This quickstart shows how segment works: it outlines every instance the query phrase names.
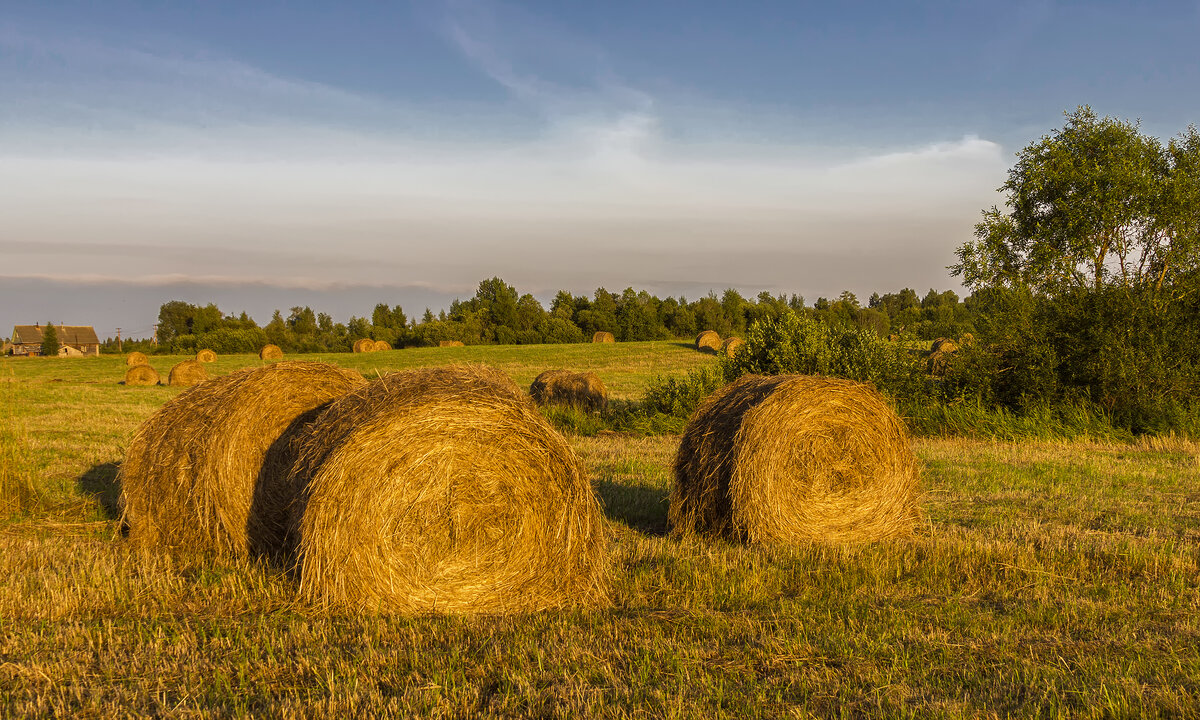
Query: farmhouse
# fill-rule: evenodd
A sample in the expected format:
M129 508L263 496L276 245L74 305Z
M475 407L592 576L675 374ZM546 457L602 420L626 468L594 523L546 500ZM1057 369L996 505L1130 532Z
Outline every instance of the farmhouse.
M70 326L60 325L55 327L60 348L59 356L98 356L100 343L93 326ZM14 326L11 342L12 355L40 355L43 338L41 325L36 324L32 326L24 325Z

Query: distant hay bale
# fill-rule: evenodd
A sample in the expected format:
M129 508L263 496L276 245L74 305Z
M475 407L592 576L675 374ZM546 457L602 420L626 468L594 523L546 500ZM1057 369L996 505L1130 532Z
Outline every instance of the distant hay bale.
M460 347L465 346L463 342L456 340L440 340L438 347Z
M722 343L719 334L714 331L706 330L698 334L695 341L696 348L703 352L718 353L721 349Z
M128 368L125 374L124 383L127 386L147 386L160 384L160 377L156 370L147 364L143 364L133 366Z
M210 349L202 349L196 353L195 361L203 363L208 363L215 362L217 358L216 353Z
M559 607L596 605L605 599L608 574L607 532L600 505L578 459L569 445L506 376L481 366L450 366L392 373L335 401L298 436L291 482L303 490L292 514L298 547L301 598L318 605L370 612L514 613Z
M131 543L145 547L164 547L234 556L281 553L290 503L285 468L263 462L288 427L302 422L325 403L365 383L360 374L319 363L281 362L217 378L185 391L144 422L133 437L118 476L122 505Z
M593 372L574 372L566 370L548 370L538 375L530 387L530 395L538 405L558 404L594 411L601 411L607 406L608 392L600 378Z
M355 353L374 352L374 341L369 338L361 338L354 343L353 348L353 352Z
M889 334L887 338L888 342L890 342L894 343L899 341L899 335L892 333L894 334Z
M792 544L810 541L865 541L909 534L919 515L917 504L918 469L904 426L879 393L867 385L837 378L785 375L769 377L747 376L713 394L695 411L684 433L674 465L674 480L668 517L673 531L724 537L757 544Z
M384 351L388 351L392 350L392 346L387 342L382 340L378 340L373 343L372 350L374 352Z
M611 332L603 331L598 331L593 335L592 342L595 343L615 343L615 337Z
M960 338L959 343L960 346L969 346L974 344L975 338L973 334L968 332L963 334Z
M932 352L952 353L958 350L958 346L951 339L940 337L933 341L931 348Z
M169 371L168 384L174 386L192 386L204 382L209 378L204 365L195 360L186 360L177 364Z
M125 359L126 365L131 367L135 366L148 364L148 360L146 355L139 351L133 351L128 354Z
M745 342L741 339L736 337L731 337L724 340L721 346L721 353L730 358L734 357L740 348L744 346Z
M259 355L260 359L265 361L278 360L282 359L284 355L282 350L277 345L271 344L266 344L260 350Z

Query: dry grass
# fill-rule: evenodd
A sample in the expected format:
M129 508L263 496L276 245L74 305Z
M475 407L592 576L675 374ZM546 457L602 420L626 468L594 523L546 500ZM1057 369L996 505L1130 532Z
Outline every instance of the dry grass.
M711 330L705 330L698 334L695 340L695 345L697 349L703 352L718 353L722 347L722 342L719 334Z
M270 361L281 360L284 355L282 350L277 345L271 344L267 344L260 349L259 358L264 361Z
M170 371L168 385L175 386L190 387L208 380L208 374L203 364L195 360L185 360L172 367Z
M147 356L143 353L139 351L134 351L126 354L125 361L126 365L130 367L140 365L144 365L148 363Z
M918 469L904 426L879 393L867 385L841 379L793 375L765 377L747 376L713 394L696 410L684 433L675 462L670 518L674 531L724 537L759 544L794 544L815 541L859 541L909 535L919 516L917 504Z
M158 385L160 382L160 377L158 373L154 368L147 364L142 364L129 367L126 371L124 378L124 384L127 386L143 386Z
M608 392L603 382L595 372L575 372L561 369L546 371L538 375L530 387L530 395L538 405L563 405L593 411L601 411L607 406Z
M481 366L452 366L390 374L337 400L295 438L293 483L303 500L295 506L301 597L316 605L386 613L510 613L569 606L592 606L604 600L608 578L608 540L599 503L574 452L506 375Z
M603 331L598 331L593 335L592 342L595 343L615 343L615 337L611 332Z
M211 363L217 361L217 356L214 350L208 349L202 349L196 353L195 360L202 363Z
M167 547L239 557L251 554L279 554L291 498L278 467L263 463L273 445L290 425L309 412L365 382L359 374L320 363L280 362L260 368L244 370L203 383L176 397L141 425L131 442L120 471L121 498L131 543L144 547Z

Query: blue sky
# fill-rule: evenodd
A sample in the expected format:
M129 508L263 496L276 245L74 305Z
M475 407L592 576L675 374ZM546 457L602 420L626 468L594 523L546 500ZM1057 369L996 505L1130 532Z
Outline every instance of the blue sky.
M496 275L544 299L560 288L581 292L630 286L692 297L727 287L818 296L958 285L944 271L984 207L1003 201L996 191L1016 150L1060 124L1063 112L1085 102L1102 114L1141 119L1146 133L1168 137L1200 118L1200 3L490 2L26 2L6 0L0 16L0 331L18 322L94 323L99 331L151 325L159 303L173 298L216 301L227 312L247 310L264 322L273 308L313 302L339 319L370 313L371 299L404 305L410 314L472 292L479 279Z

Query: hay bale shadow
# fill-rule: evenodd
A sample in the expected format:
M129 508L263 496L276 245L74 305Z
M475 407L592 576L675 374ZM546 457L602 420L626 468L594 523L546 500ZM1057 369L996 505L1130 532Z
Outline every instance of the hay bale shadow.
M638 485L630 485L604 480L599 480L594 483L595 489L602 502L605 515L611 520L624 524L632 529L647 535L656 536L665 536L668 531L668 516L669 498L667 490Z
M120 489L117 480L117 475L119 468L119 463L108 462L92 466L76 479L77 489L82 494L91 496L97 501L103 511L106 518L110 520L117 520L121 515L119 504Z

